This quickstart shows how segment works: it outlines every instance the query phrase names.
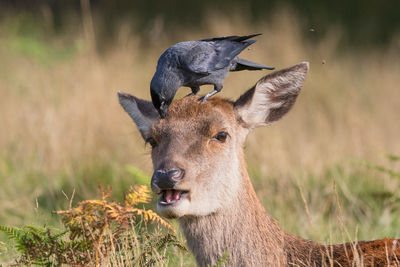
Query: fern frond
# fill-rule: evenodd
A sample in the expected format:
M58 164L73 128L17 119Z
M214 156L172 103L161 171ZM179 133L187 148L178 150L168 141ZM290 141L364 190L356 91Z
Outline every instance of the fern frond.
M165 220L153 211L137 208L136 206L141 203L148 203L151 199L150 189L144 185L138 186L130 187L129 193L125 197L125 203L121 204L117 202L109 201L111 189L107 192L100 187L102 198L97 200L85 200L77 203L75 207L65 210L54 211L55 214L61 215L64 226L69 230L57 234L57 236L52 236L41 228L31 228L33 236L32 241L39 246L41 243L50 247L59 247L63 254L69 260L57 260L61 262L78 263L77 259L82 263L89 263L100 264L103 260L112 255L125 248L121 247L121 243L126 238L129 240L128 245L133 251L135 246L144 252L140 257L140 263L145 263L145 265L154 265L158 258L158 251L165 251L168 246L172 245L186 251L186 247L175 237L176 232L174 228ZM149 235L146 226L146 222L155 222L173 231L164 235ZM69 241L58 240L64 233L68 233ZM128 227L133 225L135 234L139 235L134 237L127 234L132 228ZM140 224L135 218L140 215ZM78 259L71 258L72 252ZM134 261L138 259L136 255Z
M176 230L165 220L156 213L153 211L152 210L136 209L132 210L132 211L143 217L146 222L157 222L169 229L173 231L176 235Z
M130 191L126 196L125 201L125 205L128 206L135 206L140 203L146 203L150 202L151 198L150 190L149 189L146 185L135 185L134 187L130 186Z
M16 240L20 238L25 232L23 229L16 227L8 227L0 225L0 231L4 232L10 239Z

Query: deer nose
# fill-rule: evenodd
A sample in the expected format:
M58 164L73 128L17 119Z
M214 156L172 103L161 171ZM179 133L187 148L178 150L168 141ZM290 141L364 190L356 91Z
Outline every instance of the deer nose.
M169 189L173 189L173 188L177 182L178 182L183 178L184 174L184 170L180 169L171 169L169 170L156 170L153 175L152 177L151 184L152 189L155 193L159 193L162 191L160 190Z

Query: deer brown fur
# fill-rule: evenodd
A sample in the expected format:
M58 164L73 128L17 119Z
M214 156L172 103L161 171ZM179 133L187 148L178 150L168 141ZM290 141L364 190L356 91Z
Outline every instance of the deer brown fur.
M119 93L120 103L135 122L144 139L152 144L152 159L155 172L165 173L169 170L179 170L179 177L174 173L173 181L174 185L166 188L158 184L154 175L151 183L153 191L159 195L158 210L165 218L177 218L199 266L214 265L220 256L228 249L229 253L228 266L356 266L361 263L367 266L398 266L400 261L400 247L396 239L386 239L373 241L332 245L325 245L293 236L283 231L274 219L267 214L255 192L248 174L242 148L246 136L251 129L277 121L288 112L295 102L308 70L308 63L301 63L290 68L282 70L266 76L234 102L214 97L203 103L195 96L186 97L172 103L165 118L161 120L151 103L124 93Z

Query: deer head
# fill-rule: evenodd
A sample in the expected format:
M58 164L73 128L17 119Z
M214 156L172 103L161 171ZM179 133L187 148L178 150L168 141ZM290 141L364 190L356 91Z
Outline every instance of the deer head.
M290 110L294 103L304 82L309 66L306 61L290 68L275 72L260 79L255 86L247 91L234 102L214 97L203 103L198 101L198 97L194 96L185 97L172 103L169 107L167 116L161 119L151 103L137 98L131 95L119 92L119 101L124 109L134 121L144 140L152 146L152 157L154 172L151 182L153 192L159 195L158 208L161 215L170 218L176 218L184 216L204 216L215 212L237 199L246 183L245 166L242 154L242 146L246 136L250 130L256 127L266 125L278 120Z

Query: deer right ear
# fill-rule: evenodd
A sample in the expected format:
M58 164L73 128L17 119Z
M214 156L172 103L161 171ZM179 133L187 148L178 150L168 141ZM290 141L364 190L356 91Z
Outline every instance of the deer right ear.
M142 100L131 95L120 91L118 93L119 102L124 109L129 115L135 123L142 136L145 140L150 137L151 131L151 126L154 121L159 118L159 115L152 103L153 102Z
M309 62L303 62L292 67L275 72L264 77L258 81L256 85L245 93L234 103L234 108L243 126L250 129L268 124L278 120L288 112L294 104L302 86L309 68Z

